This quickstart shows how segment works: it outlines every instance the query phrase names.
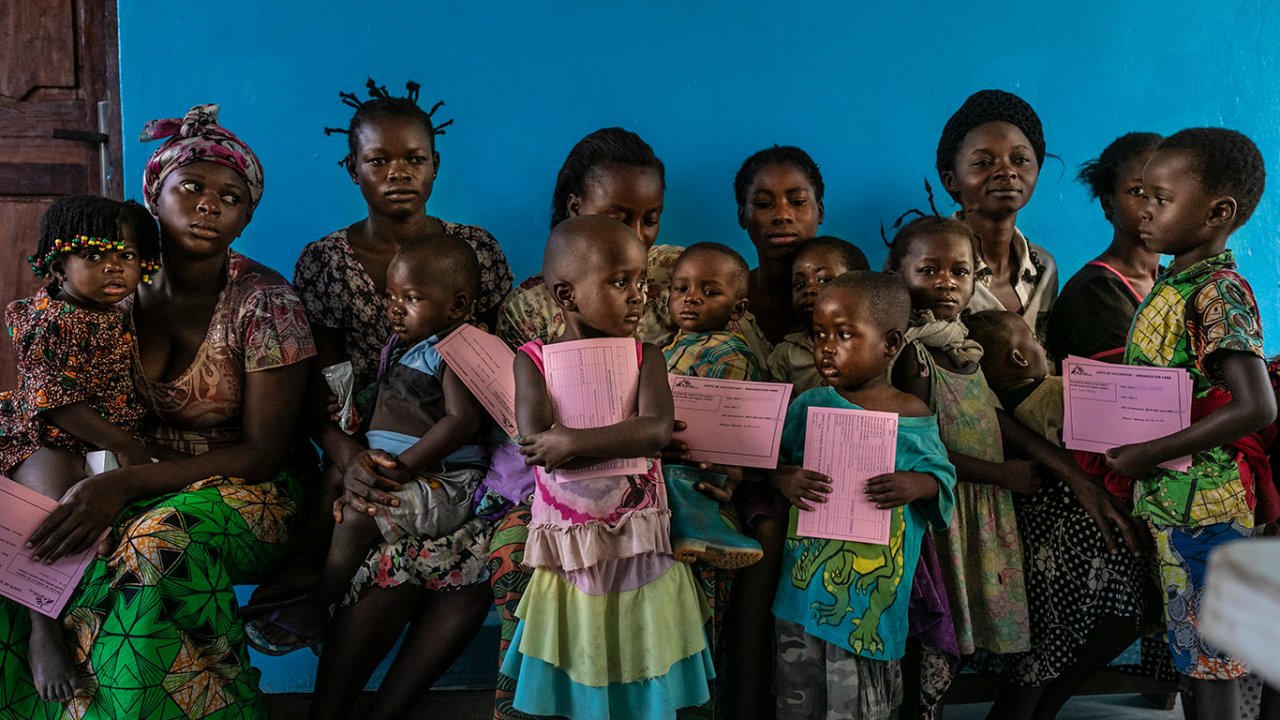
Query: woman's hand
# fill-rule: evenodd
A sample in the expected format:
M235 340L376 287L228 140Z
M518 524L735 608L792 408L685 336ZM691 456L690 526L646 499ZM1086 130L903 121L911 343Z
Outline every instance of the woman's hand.
M831 492L831 479L824 474L792 465L781 465L771 475L770 481L787 499L793 505L801 510L810 511L814 509L809 503L823 503L827 501L825 495Z
M1042 482L1040 466L1032 460L1014 459L1004 461L1000 467L1001 471L998 484L1011 492L1026 495L1031 495L1037 492Z
M525 465L536 465L544 467L550 473L575 457L570 430L561 425L555 424L545 431L520 437L520 451L525 457Z
M1105 454L1106 463L1113 471L1130 478L1142 478L1153 473L1158 463L1154 462L1148 457L1143 444L1129 444L1110 449Z
M28 539L26 547L32 550L32 560L51 564L63 557L78 554L98 541L128 501L127 484L117 471L84 478L64 493L57 506Z
M399 506L400 500L386 491L399 491L403 485L392 478L399 465L397 458L381 450L366 450L355 457L343 474L343 496L341 501L356 511L371 516L376 515L378 506ZM335 503L334 516L336 521L341 522L341 508Z
M1118 531L1132 554L1141 555L1146 552L1150 537L1137 519L1130 514L1121 502L1104 489L1088 479L1079 479L1068 484L1085 511L1097 526L1110 553L1117 554L1120 550L1113 531Z
M868 499L879 509L890 509L906 505L916 500L937 496L937 481L932 475L917 472L897 471L871 478L867 481L865 491Z

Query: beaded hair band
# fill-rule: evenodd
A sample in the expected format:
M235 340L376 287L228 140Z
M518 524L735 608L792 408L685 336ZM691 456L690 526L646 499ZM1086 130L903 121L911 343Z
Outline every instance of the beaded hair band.
M40 278L48 277L51 273L51 263L58 255L71 254L86 248L101 251L121 251L125 249L125 241L93 237L85 235L76 235L69 240L55 239L52 249L43 257L32 255L27 258L35 275ZM140 267L142 272L141 281L146 284L150 283L152 276L159 268L159 261L155 259L140 259Z

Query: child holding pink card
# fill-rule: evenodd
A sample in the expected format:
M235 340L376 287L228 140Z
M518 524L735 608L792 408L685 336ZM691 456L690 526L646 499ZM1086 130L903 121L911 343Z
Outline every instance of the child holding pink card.
M35 296L10 303L4 315L18 358L19 388L0 393L0 473L55 500L85 477L85 453L98 449L114 452L120 466L150 462L150 454L138 435L145 408L137 401L130 370L133 331L130 313L119 305L158 269L160 246L158 224L141 205L88 196L70 196L53 202L43 219L39 244L30 260L34 274L49 281ZM60 621L31 611L32 629L29 652L33 683L43 701L70 701L78 683Z
M741 335L728 328L746 313L749 269L745 260L727 245L703 242L692 245L682 252L674 265L668 305L671 317L679 329L663 351L669 374L736 380L761 381L761 359L755 356ZM735 569L756 563L764 555L759 543L740 533L736 510L730 503L721 504L696 488L707 483L732 493L742 478L741 467L700 468L697 463L669 463L664 469L672 513L673 550L676 557L685 562L701 560L717 568Z
M517 421L521 432L521 451L537 476L524 563L535 570L516 613L520 621L500 672L516 681L513 706L526 714L575 718L670 718L678 708L704 704L710 697L708 681L715 676L703 629L708 613L689 566L672 557L667 500L660 463L651 458L668 443L675 418L663 355L654 345L634 342L640 377L634 415L606 427L569 428L557 418L543 366L543 342L536 340L521 346L515 361ZM643 243L626 226L607 216L577 216L556 225L547 243L542 272L551 296L564 315L566 330L554 343L602 338L632 338L643 311L646 257ZM552 475L556 469L572 469L612 458L645 458L646 472L562 482Z
M1248 665L1204 639L1199 621L1205 589L1206 562L1213 549L1254 535L1258 496L1255 479L1242 454L1229 447L1275 421L1276 403L1267 376L1260 311L1248 283L1239 273L1227 241L1250 218L1262 195L1266 176L1263 154L1246 135L1222 128L1196 128L1181 131L1161 141L1143 170L1143 190L1147 201L1138 227L1141 239L1151 251L1173 256L1173 261L1138 308L1129 332L1124 360L1128 365L1187 368L1193 383L1193 421L1186 429L1148 442L1121 446L1106 452L1110 468L1135 480L1134 511L1151 525L1160 567L1170 650L1190 696L1183 701L1201 717L1244 717L1245 696L1251 681ZM1280 705L1280 695L1269 687L1263 696L1262 716L1271 717ZM1187 455L1194 459L1186 472L1158 468L1162 462Z
M894 238L885 267L903 279L911 295L913 314L907 345L892 371L895 385L929 403L938 416L941 433L958 476L955 520L945 533L935 533L938 561L961 655L975 654L982 667L1003 672L1006 679L992 716L1022 717L1065 701L1095 665L1110 660L1110 644L1117 638L1134 637L1141 604L1129 577L1110 570L1114 564L1129 565L1132 559L1110 560L1121 548L1112 527L1120 528L1131 551L1134 537L1123 515L1097 486L1090 483L1070 456L1003 413L981 367L983 347L969 337L962 316L973 294L977 239L969 225L952 218L924 216L906 225ZM1093 591L1103 599L1090 606L1089 622L1082 627L1062 627L1047 598L1069 605L1079 600L1066 582L1045 578L1042 566L1030 569L1041 574L1029 582L1024 566L1024 538L1033 532L1036 551L1063 542L1046 536L1067 516L1080 520L1076 550L1099 548L1090 558L1108 571ZM935 651L941 648L923 641L921 700L926 709L934 707L951 679ZM1029 528L1022 528L1018 505L1041 508ZM1100 632L1103 606L1117 618L1118 631ZM1035 584L1039 606L1029 606L1028 587ZM1068 509L1050 498L1074 500Z
M826 385L804 392L788 409L776 482L794 505L774 609L777 633L777 717L782 720L836 715L867 720L889 718L904 699L900 662L906 647L910 590L926 529L945 529L953 512L955 473L939 434L937 422L923 401L890 385L887 367L902 347L910 313L910 298L903 282L888 274L857 270L836 278L821 292L813 310L814 361ZM830 492L830 478L802 467L809 409L824 407L898 413L895 472L867 480L866 496L877 508L891 512L888 545L798 536L798 511L810 510Z

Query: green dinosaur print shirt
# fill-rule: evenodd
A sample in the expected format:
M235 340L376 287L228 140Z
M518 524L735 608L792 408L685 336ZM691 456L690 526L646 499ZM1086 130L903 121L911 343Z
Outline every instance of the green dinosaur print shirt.
M936 498L892 510L890 542L886 545L797 536L798 509L792 508L789 535L785 545L782 572L773 607L774 616L803 626L806 633L866 658L889 661L902 658L908 633L908 605L923 534L929 526L943 531L952 517L956 476L939 435L935 417L899 417L895 470L928 473L937 479L939 490ZM832 387L819 387L800 394L787 411L779 463L802 466L809 407L863 409L845 400Z

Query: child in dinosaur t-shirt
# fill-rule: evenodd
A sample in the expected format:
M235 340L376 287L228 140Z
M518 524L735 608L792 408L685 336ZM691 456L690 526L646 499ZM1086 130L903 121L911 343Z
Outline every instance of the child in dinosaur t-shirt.
M853 272L838 277L823 290L813 310L814 363L827 384L803 393L788 409L775 483L794 505L774 610L778 641L776 683L779 720L827 716L873 719L889 718L903 699L900 663L908 633L907 609L922 538L927 527L946 528L954 505L955 472L940 438L937 422L922 401L889 385L887 366L902 346L911 303L904 283L885 273ZM819 473L802 469L808 413L810 407L874 410L899 414L894 472L867 481L867 499L891 513L888 545L798 536L798 513L824 501L832 480Z

